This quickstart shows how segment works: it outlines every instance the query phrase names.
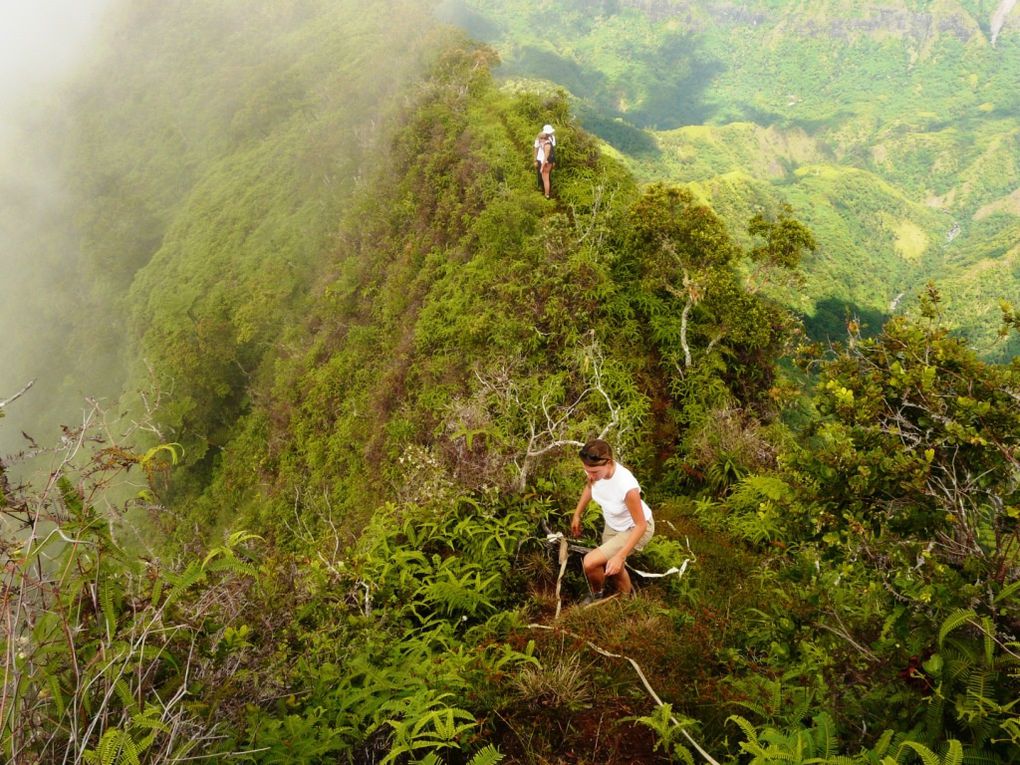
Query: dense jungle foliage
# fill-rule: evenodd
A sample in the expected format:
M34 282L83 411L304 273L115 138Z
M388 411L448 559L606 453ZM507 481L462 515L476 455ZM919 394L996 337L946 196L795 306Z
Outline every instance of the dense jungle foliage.
M567 92L500 81L497 51L437 24L422 3L292 2L133 4L114 9L105 48L82 79L61 134L73 183L62 202L75 216L76 270L92 290L59 294L90 318L69 335L63 363L84 377L91 363L119 368L124 391L114 407L92 397L81 423L65 427L56 446L34 432L25 453L0 460L4 615L0 747L7 762L497 763L836 763L953 765L1020 761L1020 364L992 362L951 329L945 297L931 284L880 329L849 321L841 345L811 345L795 310L821 239L780 202L724 219L695 187L640 182L615 151L582 127ZM583 608L579 556L546 535L566 529L583 482L576 448L602 433L639 477L656 516L657 536L629 561L643 572L638 596ZM550 201L536 190L531 141L544 122L556 124L557 162ZM13 471L27 457L50 459L44 479L21 485ZM995 308L1002 343L1020 330L1020 316L1007 302ZM601 524L590 511L580 545L595 544ZM36 393L3 399L0 416Z

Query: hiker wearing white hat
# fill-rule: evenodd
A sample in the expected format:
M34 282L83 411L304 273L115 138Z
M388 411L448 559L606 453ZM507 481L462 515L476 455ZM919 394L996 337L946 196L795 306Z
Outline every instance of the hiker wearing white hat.
M535 156L535 164L538 183L546 198L550 198L551 188L551 171L555 163L555 131L552 125L546 123L534 141Z

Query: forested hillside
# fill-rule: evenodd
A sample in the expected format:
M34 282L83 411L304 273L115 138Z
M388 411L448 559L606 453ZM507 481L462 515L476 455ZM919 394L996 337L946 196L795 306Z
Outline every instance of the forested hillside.
M40 275L34 289L19 292L16 280L5 281L5 323L21 327L29 342L12 344L15 354L28 344L34 366L15 357L3 376L8 385L36 376L47 400L116 393L123 387L152 389L146 365L209 364L217 369L179 369L199 390L181 389L173 404L175 425L203 406L197 417L230 420L237 414L236 395L315 278L321 253L333 246L337 216L371 160L399 91L422 65L424 39L433 27L425 10L400 14L407 24L381 20L352 1L326 9L314 1L273 5L230 2L211 7L130 2L114 6L108 28L79 79L41 116L30 112L19 119L24 136L19 153L5 158L4 232L10 239L11 272ZM378 40L383 27L406 56L369 58L374 51L345 42L361 35ZM47 407L28 403L53 428ZM197 442L189 452L196 459L204 448ZM51 363L40 369L39 356L50 356Z
M50 469L28 486L11 479L18 455L0 459L4 612L0 747L8 762L519 763L771 762L953 765L1020 760L1020 499L1018 492L1020 366L991 363L952 332L943 293L929 285L902 298L911 310L870 331L851 320L843 346L812 346L795 309L816 299L820 239L765 181L760 207L706 198L704 184L649 183L636 162L582 127L593 113L561 91L497 77L513 60L437 21L423 4L307 1L213 4L190 2L119 5L63 119L39 138L62 145L67 186L50 218L75 221L59 235L73 246L75 279L48 310L73 330L51 339L49 363L71 381L46 382L47 391L102 375L119 399L90 402L84 423L26 436ZM578 553L561 541L584 482L577 449L595 435L607 438L641 482L658 528L647 548L628 557L640 592L586 606ZM552 200L536 190L531 143L543 123L557 126ZM804 129L795 151L818 170L793 190L823 200L832 166ZM769 158L735 139L718 150L751 179ZM873 215L939 216L892 187ZM1020 331L1020 317L1007 305L995 322L1004 339ZM596 546L602 523L589 511L578 546ZM0 405L0 414L29 402L36 389ZM717 135L767 130L720 124ZM875 172L838 169L853 181Z
M789 299L816 336L839 337L849 307L876 329L885 317L910 306L903 299L934 278L944 290L948 320L990 353L1006 353L989 345L996 329L996 300L1018 294L1014 263L1020 228L1015 192L1020 185L1020 104L1015 84L1020 67L1020 18L1007 2L886 2L878 4L749 2L736 4L687 0L535 3L458 0L442 4L445 15L497 47L503 58L501 76L545 81L567 89L577 102L581 123L617 148L640 179L687 183L725 218L736 234L750 214L788 202L817 236L822 247L805 265L806 294Z

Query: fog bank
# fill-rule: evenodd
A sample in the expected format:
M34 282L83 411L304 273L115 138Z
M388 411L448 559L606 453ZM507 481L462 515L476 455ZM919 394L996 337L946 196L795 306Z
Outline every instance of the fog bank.
M69 84L86 58L111 0L22 0L0 4L0 400L6 399L34 378L38 382L25 396L7 406L0 427L0 456L24 447L21 430L39 437L41 444L55 440L54 422L72 419L78 402L56 402L53 396L63 382L61 341L66 328L61 326L59 304L73 280L67 278L74 268L75 237L71 223L63 209L64 180L59 167L60 130L63 119L61 104Z

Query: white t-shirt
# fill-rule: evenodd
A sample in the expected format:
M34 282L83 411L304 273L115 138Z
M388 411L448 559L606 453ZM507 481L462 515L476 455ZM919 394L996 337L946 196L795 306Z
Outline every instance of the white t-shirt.
M536 152L536 161L544 164L545 158L544 148L540 138L541 134L534 140L534 148ZM554 148L556 145L555 136L551 134L547 136L550 143Z
M634 527L634 521L625 503L625 496L633 489L641 490L638 482L631 472L621 464L616 463L613 475L609 478L599 480L591 484L592 497L601 507L604 519L607 526L615 531L626 531ZM641 503L646 521L652 519L652 512L642 498Z

